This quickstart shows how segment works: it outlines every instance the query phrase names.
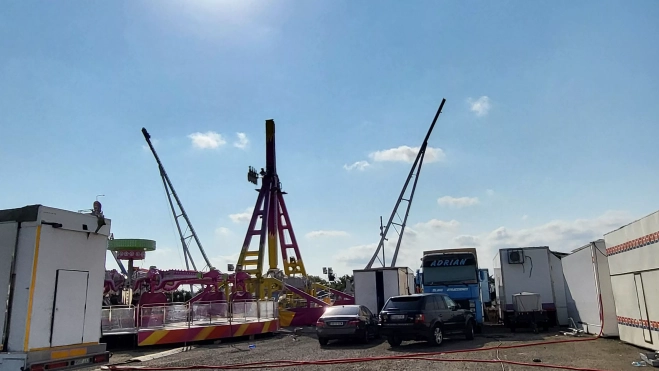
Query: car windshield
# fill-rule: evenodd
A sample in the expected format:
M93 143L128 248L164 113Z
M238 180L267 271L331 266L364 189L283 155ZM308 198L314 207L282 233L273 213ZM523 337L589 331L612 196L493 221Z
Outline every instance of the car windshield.
M425 285L442 284L447 284L473 282L477 280L477 274L474 266L454 266L450 267L423 267L423 280Z
M329 307L325 310L324 315L325 316L348 315L358 315L359 311L359 307L355 306L345 306L341 307Z
M419 309L422 302L422 297L416 296L408 296L406 297L393 297L388 301L383 309L388 309L409 310L414 310Z
M445 254L431 254L424 256L422 265L423 273L423 285L442 285L459 284L476 283L478 278L477 273L477 262L474 254L462 254L449 253Z

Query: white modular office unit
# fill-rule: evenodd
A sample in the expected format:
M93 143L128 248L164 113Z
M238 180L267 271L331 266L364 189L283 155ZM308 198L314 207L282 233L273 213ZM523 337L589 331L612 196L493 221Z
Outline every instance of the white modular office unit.
M22 369L54 362L58 365L101 362L108 357L104 344L99 344L101 333L101 314L107 240L110 230L110 220L101 217L36 205L16 209L0 210L0 300L2 351L0 355L0 371Z
M622 341L641 347L659 351L659 211L608 233L604 237L610 272L613 294L615 301L619 335Z

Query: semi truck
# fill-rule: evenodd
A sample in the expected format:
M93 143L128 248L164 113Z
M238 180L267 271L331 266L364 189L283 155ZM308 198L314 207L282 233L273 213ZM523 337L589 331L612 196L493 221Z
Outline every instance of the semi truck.
M487 269L482 271L478 269L477 253L475 248L461 248L457 249L450 249L423 251L422 264L415 277L415 283L418 292L431 293L445 293L462 308L472 310L476 322L476 331L480 331L484 321L483 310L482 285L489 285L488 280Z

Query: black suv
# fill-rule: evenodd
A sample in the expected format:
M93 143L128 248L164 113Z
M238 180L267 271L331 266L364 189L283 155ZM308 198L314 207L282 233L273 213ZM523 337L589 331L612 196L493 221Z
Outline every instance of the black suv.
M387 337L389 344L393 347L399 346L403 340L426 340L435 345L441 345L445 335L460 333L470 340L474 338L475 319L471 311L462 309L451 299L446 294L431 293L417 294L391 297L385 304L380 314L380 334Z

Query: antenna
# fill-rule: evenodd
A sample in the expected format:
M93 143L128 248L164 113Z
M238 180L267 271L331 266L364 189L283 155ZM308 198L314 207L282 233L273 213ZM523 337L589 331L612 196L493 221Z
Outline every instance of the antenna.
M381 234L380 242L373 256L367 265L366 270L371 268L381 249L384 257L384 243L387 239L386 236L391 226L394 225L394 229L398 232L398 238L391 263L391 267L395 266L406 224L420 174L429 138L432 132L445 103L446 99L442 99L441 103L435 115L431 125L409 173L397 201L384 230ZM398 209L402 201L406 201L407 205L405 215L400 224L392 222L395 216L401 217L398 213ZM408 198L404 198L408 186L413 175L415 177L410 194ZM402 227L400 231L396 230L396 226Z

